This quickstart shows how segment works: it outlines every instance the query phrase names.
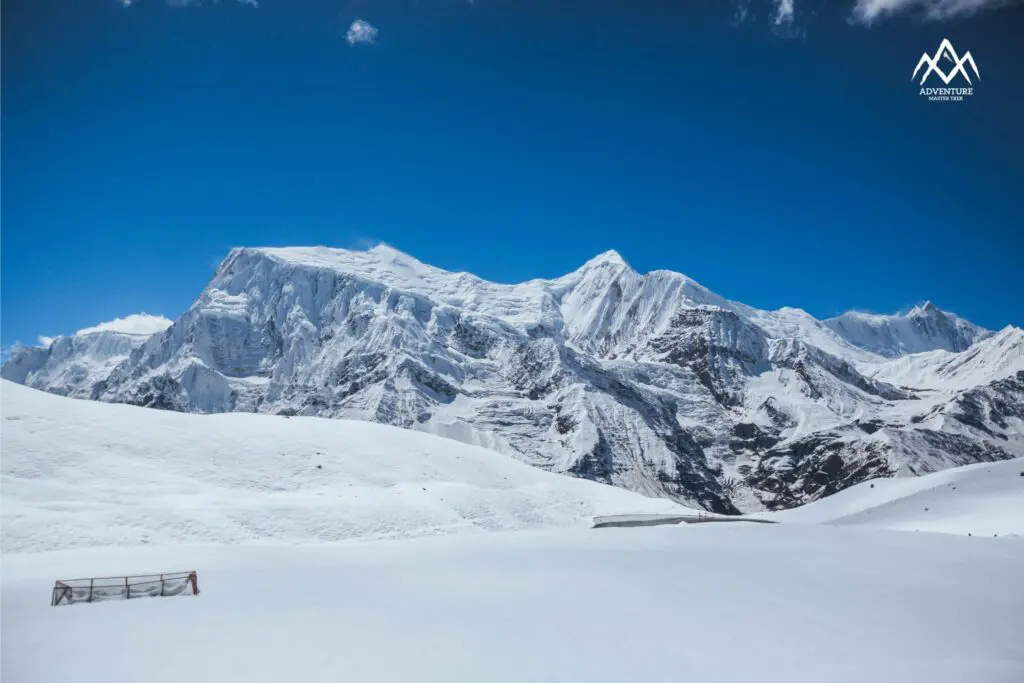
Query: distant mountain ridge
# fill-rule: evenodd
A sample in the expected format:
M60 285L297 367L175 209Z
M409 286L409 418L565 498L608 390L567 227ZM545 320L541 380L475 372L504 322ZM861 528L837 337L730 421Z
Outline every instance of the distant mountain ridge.
M922 472L1024 454L1024 332L1011 326L994 334L927 303L896 317L851 313L821 322L799 309L764 311L722 298L683 275L666 270L638 274L615 252L605 252L564 277L505 285L435 268L383 245L367 251L314 248L234 248L194 304L170 326L81 373L69 370L94 353L87 344L59 339L47 349L19 349L2 368L3 378L73 396L190 412L248 411L362 419L431 432L507 453L536 466L724 512L786 507L827 495L875 475Z
M834 331L847 341L865 350L888 357L894 357L933 350L964 351L976 342L990 335L989 331L942 310L929 301L910 310L906 315L898 316L876 315L852 312L824 321L825 325Z
M53 393L82 397L90 396L96 383L107 378L117 365L128 359L132 351L140 346L154 334L168 328L173 322L159 316L136 314L126 318L81 330L74 334L45 340L45 346L16 347L3 367L3 378L44 389Z

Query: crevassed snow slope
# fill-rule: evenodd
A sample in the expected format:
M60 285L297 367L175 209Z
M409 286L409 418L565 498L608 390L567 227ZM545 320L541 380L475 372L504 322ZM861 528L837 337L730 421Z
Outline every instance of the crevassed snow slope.
M880 479L862 483L823 499L789 510L756 516L779 521L816 524L864 525L900 530L916 530L980 536L1024 536L1024 457L1013 460L964 466L914 478Z
M825 683L1018 683L1024 679L1024 543L1013 540L779 524L550 531L311 546L125 548L5 556L3 571L3 680L7 683L305 683L314 681L452 683L680 683ZM47 603L53 579L181 569L198 570L200 595L52 608Z
M276 541L303 542L414 536L483 530L508 530L589 524L594 515L637 511L664 512L687 510L667 500L649 499L618 488L540 471L503 455L436 436L383 425L353 421L243 414L201 416L64 398L3 381L2 476L3 552L38 551L79 547L180 543Z

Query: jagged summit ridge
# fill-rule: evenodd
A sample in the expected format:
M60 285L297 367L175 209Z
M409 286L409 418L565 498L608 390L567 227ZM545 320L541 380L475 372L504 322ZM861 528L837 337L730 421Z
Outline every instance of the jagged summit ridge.
M383 245L364 252L327 248L234 248L194 304L167 329L144 340L111 367L70 387L52 380L74 364L74 357L11 357L3 376L44 389L102 400L191 412L258 412L356 418L426 431L507 453L536 466L724 512L785 506L819 497L877 474L927 471L957 464L1009 457L1022 449L1024 344L1014 333L993 335L935 308L914 315L862 318L858 313L820 322L799 308L765 312L722 298L684 275L662 270L639 274L614 251L601 254L565 276L503 285L431 266Z
M892 357L934 350L963 351L976 342L990 335L990 331L973 324L951 313L944 311L931 302L926 301L902 315L880 315L852 312L824 321L827 326L848 342L862 349L888 357Z

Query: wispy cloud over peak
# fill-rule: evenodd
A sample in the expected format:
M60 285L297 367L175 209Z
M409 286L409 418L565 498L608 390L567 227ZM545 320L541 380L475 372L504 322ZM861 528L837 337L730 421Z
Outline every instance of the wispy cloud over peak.
M369 23L361 19L357 18L351 24L346 34L346 41L353 46L360 43L373 43L378 35L378 29L374 27Z
M144 313L130 315L77 331L76 335L81 335L107 331L138 335L151 335L163 331L172 325L173 321L159 315L152 315Z

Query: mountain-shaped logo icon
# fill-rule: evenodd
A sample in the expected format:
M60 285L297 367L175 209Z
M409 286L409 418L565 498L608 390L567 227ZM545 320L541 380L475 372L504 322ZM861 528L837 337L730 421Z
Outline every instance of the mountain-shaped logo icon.
M961 74L968 84L974 85L964 65L968 64L980 80L980 74L969 50L960 58L948 38L943 40L934 56L929 56L926 52L922 55L912 75L913 80L924 66L928 65L919 84L923 85L930 74L935 72L947 86L957 74ZM951 71L947 74L939 65L942 60L948 61L954 65Z

